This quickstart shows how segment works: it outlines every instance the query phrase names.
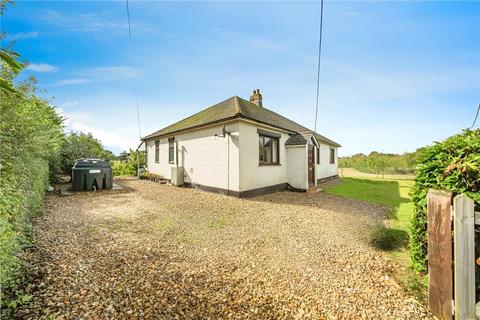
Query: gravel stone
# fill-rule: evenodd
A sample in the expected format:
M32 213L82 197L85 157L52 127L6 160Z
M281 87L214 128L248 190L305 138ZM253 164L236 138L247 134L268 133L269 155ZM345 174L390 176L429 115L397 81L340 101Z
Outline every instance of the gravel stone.
M310 194L285 191L251 199L241 199L190 189L157 184L153 182L123 179L116 182L128 187L124 190L77 194L66 197L51 195L46 198L46 213L34 222L35 243L33 249L21 255L24 261L36 267L32 272L32 302L16 312L18 318L91 319L390 319L431 319L430 314L401 288L392 276L394 267L382 253L370 247L366 242L373 227L382 221L387 210L383 207L321 193Z

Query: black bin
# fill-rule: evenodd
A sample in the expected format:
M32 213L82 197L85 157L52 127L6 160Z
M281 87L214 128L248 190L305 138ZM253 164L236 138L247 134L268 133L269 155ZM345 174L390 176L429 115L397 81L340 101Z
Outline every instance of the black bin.
M72 190L77 191L87 191L103 189L112 189L112 169L108 160L94 159L78 159L72 168Z

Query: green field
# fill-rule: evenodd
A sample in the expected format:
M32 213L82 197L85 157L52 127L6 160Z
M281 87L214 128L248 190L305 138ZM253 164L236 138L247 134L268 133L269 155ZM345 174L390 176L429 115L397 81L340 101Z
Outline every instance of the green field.
M409 225L413 214L414 208L409 196L410 190L414 183L412 180L384 180L352 178L342 178L341 183L325 189L326 192L335 195L383 205L391 209L391 213L385 225L386 226L379 226L372 236L372 244L378 248L387 251L387 256L397 264L396 276L406 289L414 294L420 300L424 301L426 292L426 279L418 275L412 270L408 250Z

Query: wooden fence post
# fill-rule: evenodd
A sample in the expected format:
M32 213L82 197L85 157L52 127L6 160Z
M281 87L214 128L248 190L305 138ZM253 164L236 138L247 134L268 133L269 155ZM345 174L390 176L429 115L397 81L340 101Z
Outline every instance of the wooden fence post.
M428 259L429 281L429 307L433 315L441 319L452 319L452 287L453 289L452 276L451 217L451 193L441 191L429 190L427 197L428 219Z
M475 319L475 233L474 229L475 225L474 205L474 201L464 194L454 197L454 272L455 288L454 292L455 302L455 319Z

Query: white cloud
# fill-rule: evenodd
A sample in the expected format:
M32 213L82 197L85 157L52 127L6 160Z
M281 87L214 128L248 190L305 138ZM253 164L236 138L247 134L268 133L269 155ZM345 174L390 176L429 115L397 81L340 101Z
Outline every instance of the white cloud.
M67 101L63 102L60 106L63 108L67 108L76 106L80 103L77 101Z
M349 11L345 13L345 15L350 16L356 16L360 14L359 12L355 11Z
M131 67L121 66L112 66L108 67L99 67L95 68L87 69L78 73L81 75L86 76L90 78L94 78L100 80L121 80L126 79L135 78L140 75L140 69L135 68Z
M72 85L85 84L91 82L91 80L84 78L71 78L73 79L68 79L59 81L55 83L54 82L54 86L61 86Z
M34 63L30 63L27 68L27 70L37 72L53 72L58 71L58 67L49 64L43 63L36 64Z
M125 19L112 18L110 15L103 13L89 13L73 14L69 13L68 15L60 11L48 9L39 9L37 13L41 20L45 21L51 24L72 32L99 32L113 30L121 30L121 32L128 29L128 24ZM141 21L130 24L134 32L140 32L157 33L157 30L153 27L148 25Z
M31 39L36 38L40 36L40 33L38 32L17 32L19 33L15 33L10 36L9 37L10 40L16 40Z
M141 73L141 70L136 68L123 66L110 66L108 67L101 67L86 69L73 73L73 75L77 77L58 81L52 85L55 86L78 85L93 82L111 81L118 80L124 80L138 77Z
M98 128L89 125L82 122L77 121L73 121L69 126L72 131L80 131L86 133L90 133L97 139L99 139L106 148L111 148L123 150L127 150L131 148L135 148L139 141L131 139L116 132L108 131Z
M124 150L135 149L139 143L138 139L132 138L132 132L130 129L123 126L116 127L112 129L108 128L99 128L92 124L96 120L91 113L83 112L67 112L62 108L57 107L56 110L58 114L64 118L65 132L76 132L91 133L93 137L101 141L102 144L105 148L117 153Z

